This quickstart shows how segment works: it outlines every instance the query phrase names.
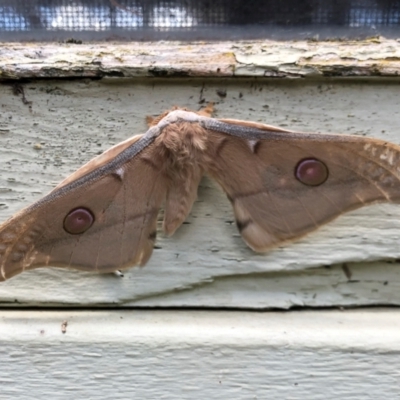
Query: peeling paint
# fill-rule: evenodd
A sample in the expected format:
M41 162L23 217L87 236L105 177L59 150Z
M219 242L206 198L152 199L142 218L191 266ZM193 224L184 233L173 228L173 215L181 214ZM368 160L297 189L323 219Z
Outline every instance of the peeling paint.
M132 77L164 76L173 77L241 76L245 77L266 76L279 78L298 77L333 76L398 76L400 69L400 42L391 39L379 38L379 40L341 41L274 41L270 40L233 42L201 42L190 44L178 42L131 43L83 44L79 46L70 46L66 44L37 43L16 44L0 43L0 79L46 78L63 77L96 77L109 76Z

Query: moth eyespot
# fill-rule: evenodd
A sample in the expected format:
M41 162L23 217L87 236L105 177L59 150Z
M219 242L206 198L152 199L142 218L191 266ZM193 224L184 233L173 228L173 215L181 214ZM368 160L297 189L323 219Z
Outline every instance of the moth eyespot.
M328 179L329 171L327 167L322 161L312 158L301 160L297 165L295 169L295 178L305 185L310 186L317 186L322 184Z
M85 208L78 208L73 210L68 213L64 220L63 226L65 231L70 234L74 235L83 233L89 229L92 225L94 221L94 217L91 211Z

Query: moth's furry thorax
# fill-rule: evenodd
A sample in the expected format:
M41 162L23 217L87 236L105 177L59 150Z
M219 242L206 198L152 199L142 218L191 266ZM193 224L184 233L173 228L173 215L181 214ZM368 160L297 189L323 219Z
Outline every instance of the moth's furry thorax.
M161 145L167 151L169 160L176 166L186 166L201 163L205 161L204 157L206 156L208 143L207 136L208 134L206 130L197 123L180 122L172 124L165 128L160 136L156 139L156 146Z

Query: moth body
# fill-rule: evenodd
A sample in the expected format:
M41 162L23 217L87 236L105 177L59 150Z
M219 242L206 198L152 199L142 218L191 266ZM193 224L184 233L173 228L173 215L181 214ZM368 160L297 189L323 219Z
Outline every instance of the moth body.
M210 163L209 150L210 141L208 132L198 124L184 121L169 125L155 141L155 145L159 150L159 159L163 160L160 168L164 169L168 184L165 205L163 227L164 231L169 235L173 234L186 218L197 196L197 189L201 179L207 170Z

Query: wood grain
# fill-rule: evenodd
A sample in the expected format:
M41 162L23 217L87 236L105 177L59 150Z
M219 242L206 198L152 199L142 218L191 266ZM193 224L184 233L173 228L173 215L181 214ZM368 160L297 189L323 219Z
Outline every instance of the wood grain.
M189 77L265 77L282 78L349 77L376 76L397 77L400 72L400 46L398 40L374 37L363 40L330 40L326 41L310 40L280 41L268 40L227 42L178 42L162 41L158 42L102 43L75 44L51 43L0 43L0 80L9 79L55 78L154 77L180 78Z
M151 263L145 269L131 270L124 279L58 270L40 270L29 272L0 286L0 299L3 304L90 305L190 305L218 307L289 307L295 305L324 306L328 305L399 304L397 264L373 264L374 278L369 279L364 264L348 265L359 272L357 285L346 277L340 266L327 276L325 265L358 262L368 262L399 258L400 207L381 205L365 208L342 217L322 230L292 245L278 249L265 256L256 255L243 244L234 225L229 202L217 188L206 179L201 186L198 200L187 222L172 239L160 238ZM99 81L45 81L26 84L24 90L27 100L32 102L32 110L6 85L1 86L0 153L0 216L2 220L46 193L65 176L96 154L123 139L145 130L145 116L159 113L173 105L184 105L195 110L202 100L216 102L217 116L254 120L301 130L364 134L400 143L397 116L400 110L397 86L391 83L332 82L279 82L267 80L208 81L198 80L165 81L159 80L147 81L114 79ZM284 290L265 295L277 275L285 278ZM312 284L305 279L298 282L294 277L306 270ZM216 92L221 88L228 92L222 101ZM246 296L253 287L255 296ZM263 280L253 279L260 274ZM323 287L330 289L323 294Z
M400 326L397 313L389 310L331 311L281 313L153 311L98 311L72 312L4 311L0 313L0 354L3 364L0 370L3 397L24 400L49 396L56 400L75 398L86 398L94 400L109 398L120 400L130 398L157 399L232 398L240 400L258 398L304 399L309 398L316 400L390 398L398 391L399 345ZM66 332L61 331L67 321ZM26 372L22 379L21 370Z

